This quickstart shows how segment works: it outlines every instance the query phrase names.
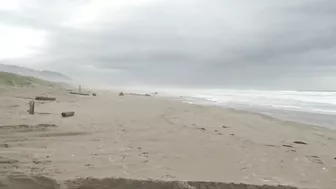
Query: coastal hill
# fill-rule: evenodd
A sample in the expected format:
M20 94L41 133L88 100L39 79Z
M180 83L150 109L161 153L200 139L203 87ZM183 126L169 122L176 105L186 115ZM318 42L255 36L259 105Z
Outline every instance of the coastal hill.
M27 76L33 77L49 81L55 82L68 83L72 83L72 79L70 78L69 77L57 72L48 71L44 70L41 71L23 67L13 65L9 65L1 64L0 62L0 72L4 72L13 73L18 75Z
M57 84L52 82L51 82L40 79L34 77L28 76L24 76L12 73L5 72L1 72L0 70L0 86L16 87L20 87L39 86L54 86Z

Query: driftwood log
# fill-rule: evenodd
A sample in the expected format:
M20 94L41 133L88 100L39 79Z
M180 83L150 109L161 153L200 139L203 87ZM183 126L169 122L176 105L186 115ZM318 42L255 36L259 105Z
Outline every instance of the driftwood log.
M74 116L75 112L62 112L61 116L62 114L62 117L69 117Z
M34 99L36 100L40 100L49 101L53 101L57 99L53 97L47 97L39 96Z
M29 114L33 115L35 113L34 110L34 105L35 105L34 101L30 101L29 106L29 111L28 109Z
M74 92L70 92L70 94L81 95L85 96L89 96L91 94L87 93Z

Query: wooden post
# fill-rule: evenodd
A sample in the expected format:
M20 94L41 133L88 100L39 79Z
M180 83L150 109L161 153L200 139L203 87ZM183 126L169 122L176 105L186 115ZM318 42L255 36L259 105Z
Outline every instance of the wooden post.
M74 116L75 112L62 112L61 116L62 114L62 117L69 117Z
M28 109L29 113L29 114L33 115L34 113L34 105L35 105L34 101L30 101L29 106L29 111Z

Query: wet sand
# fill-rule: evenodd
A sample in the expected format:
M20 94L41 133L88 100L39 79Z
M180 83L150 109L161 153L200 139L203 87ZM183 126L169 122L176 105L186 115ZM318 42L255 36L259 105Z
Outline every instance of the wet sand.
M0 176L4 188L20 188L38 177L39 182L48 183L48 188L57 188L59 183L77 183L72 185L67 184L64 188L85 188L77 184L86 182L79 178L93 177L97 179L112 178L122 178L148 181L123 181L132 183L143 182L159 183L150 180L168 181L162 187L170 188L169 181L198 181L263 185L287 185L302 188L320 188L333 189L336 183L336 131L295 123L278 120L262 115L222 108L187 104L157 96L137 96L133 95L117 96L118 93L99 91L96 97L90 96L71 95L66 90L28 88L24 89L0 89ZM29 101L36 96L48 96L57 97L56 101L36 101L35 115L29 115L27 111ZM76 111L75 116L67 118L60 117L62 111ZM108 183L117 181L112 179L99 181L92 179L88 182ZM86 188L108 188L95 183L95 187L85 184ZM28 175L24 182L11 182ZM234 188L233 185L223 185L219 188ZM196 186L194 182L179 188ZM249 188L237 185L236 188Z

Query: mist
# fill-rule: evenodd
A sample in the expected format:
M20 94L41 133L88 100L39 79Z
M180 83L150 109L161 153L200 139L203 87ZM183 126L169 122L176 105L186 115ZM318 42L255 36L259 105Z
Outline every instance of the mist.
M44 69L63 73L81 83L91 86L109 87L118 86L127 86L191 88L215 88L301 90L335 90L336 74L336 2L331 0L285 0L279 1L257 0L253 1L247 0L137 0L113 1L103 0L99 1L81 0L68 1L64 0L52 1L30 0L29 4L23 0L14 0L10 2L0 0L0 63L18 65L35 69Z

